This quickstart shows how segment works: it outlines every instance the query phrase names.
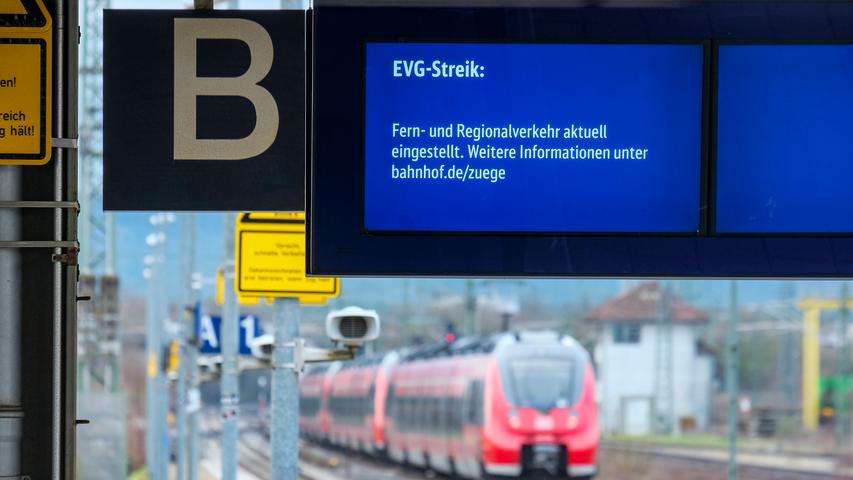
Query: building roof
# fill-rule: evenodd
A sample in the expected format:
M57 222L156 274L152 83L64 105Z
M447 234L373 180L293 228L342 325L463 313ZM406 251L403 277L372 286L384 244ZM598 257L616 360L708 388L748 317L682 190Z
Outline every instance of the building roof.
M611 323L622 322L653 323L659 320L661 312L659 305L661 294L660 284L656 282L646 282L638 285L597 307L584 318L588 321L593 322ZM686 303L678 296L670 291L665 296L668 300L666 309L673 323L695 324L708 322L709 318L708 313Z

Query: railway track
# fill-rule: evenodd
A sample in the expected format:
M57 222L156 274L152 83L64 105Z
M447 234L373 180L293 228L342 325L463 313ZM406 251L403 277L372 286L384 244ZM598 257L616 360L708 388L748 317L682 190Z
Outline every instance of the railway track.
M682 478L694 480L726 480L726 451L719 449L711 449L631 444L623 442L603 441L599 455L601 471L598 480L656 480L662 478ZM302 442L300 446L300 477L305 480L411 480L442 477L432 472L415 469L391 463L359 453L328 446ZM834 457L815 455L783 455L744 450L739 452L738 478L742 480L853 480L853 471L837 470ZM240 468L260 479L271 478L270 440L259 430L248 429L241 432L240 451Z
M328 471L342 479L363 480L422 480L426 478L443 478L433 472L428 472L384 461L364 454L327 446L322 446L302 441L300 448L300 465L312 465Z
M658 480L662 478L681 478L693 480L726 480L726 461L722 459L697 456L702 450L694 449L693 455L676 450L654 447L627 446L605 442L600 453L601 472L596 480ZM301 462L317 466L340 478L359 480L388 480L393 479L407 480L442 477L433 473L394 465L362 454L325 446L303 443L301 450ZM847 472L823 471L812 471L787 467L747 464L741 463L738 468L739 480L852 480L853 476ZM820 459L829 462L828 458Z
M608 463L603 465L601 477L610 480L653 478L663 472L676 478L689 478L697 480L714 480L726 478L727 452L718 449L676 448L666 447L629 445L613 442L602 442L600 455L608 459ZM848 480L853 479L853 472L840 472L835 470L835 463L830 457L812 457L806 460L804 456L763 455L747 452L739 452L738 478L746 480ZM636 470L629 476L622 476L621 470Z
M271 460L269 456L269 450L260 447L256 444L242 440L238 443L239 453L239 467L261 480L272 478L271 464Z
M239 446L240 450L240 467L259 479L264 480L272 478L270 451L270 446L267 439L258 432L243 432ZM351 478L362 478L347 475L336 472L333 466L324 465L320 462L307 462L301 459L299 467L300 479L305 480L347 480ZM369 477L363 477L373 480L380 478L375 476Z

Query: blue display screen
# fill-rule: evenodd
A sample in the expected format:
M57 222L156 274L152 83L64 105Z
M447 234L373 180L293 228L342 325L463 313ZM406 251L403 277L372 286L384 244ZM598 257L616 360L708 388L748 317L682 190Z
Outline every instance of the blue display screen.
M698 44L494 44L372 43L366 44L366 80L364 226L367 231L429 232L697 233L700 228L704 49Z
M853 45L722 45L719 50L716 230L722 233L853 233Z

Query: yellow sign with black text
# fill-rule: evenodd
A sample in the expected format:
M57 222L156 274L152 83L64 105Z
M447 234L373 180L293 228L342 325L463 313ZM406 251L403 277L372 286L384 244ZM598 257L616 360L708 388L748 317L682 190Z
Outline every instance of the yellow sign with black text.
M51 151L52 93L52 19L41 0L0 0L0 165L42 165L50 161Z
M326 278L306 277L306 259L305 218L304 213L244 213L238 218L236 238L236 276L235 287L239 296L254 297L292 297L299 298L302 304L313 305L324 304L327 299L340 296L340 280L336 278Z

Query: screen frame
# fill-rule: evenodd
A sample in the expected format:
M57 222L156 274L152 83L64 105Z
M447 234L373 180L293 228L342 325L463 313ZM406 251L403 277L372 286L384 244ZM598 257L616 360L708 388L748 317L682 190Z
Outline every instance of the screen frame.
M824 232L818 231L786 232L770 232L758 230L744 231L722 231L718 229L717 219L719 211L718 170L719 165L718 146L718 131L719 119L718 114L719 80L720 71L719 64L720 49L724 47L739 46L762 46L773 47L796 46L848 46L853 48L853 39L847 40L828 40L824 39L802 40L784 39L780 40L756 39L717 39L712 42L712 64L714 68L711 80L712 84L712 91L710 99L710 107L711 119L709 127L711 139L709 145L709 168L708 175L710 196L709 201L709 212L708 235L718 237L748 238L753 237L784 238L822 238L827 237L840 238L853 237L853 230L847 231Z
M359 200L361 233L365 235L390 236L527 236L567 236L590 237L612 236L645 237L701 237L709 234L709 177L709 110L711 94L711 76L712 46L710 40L689 40L609 39L559 42L551 40L508 39L488 38L474 40L445 37L407 36L395 37L370 36L362 38L359 59L363 74L359 75L361 98L361 159L359 172L361 187L361 195ZM603 231L549 230L537 231L515 230L382 230L368 229L366 221L366 180L367 156L366 152L367 122L367 50L370 43L397 44L493 45L631 45L646 46L660 45L667 46L692 45L701 47L701 80L700 117L698 125L701 130L699 140L698 185L696 189L698 196L697 231Z

